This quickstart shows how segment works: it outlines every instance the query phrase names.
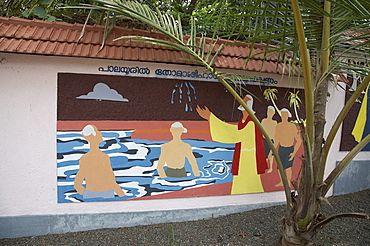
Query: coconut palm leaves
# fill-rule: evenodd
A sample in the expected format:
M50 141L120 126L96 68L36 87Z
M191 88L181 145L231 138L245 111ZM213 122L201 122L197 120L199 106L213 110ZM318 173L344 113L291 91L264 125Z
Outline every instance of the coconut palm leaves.
M242 12L250 13L242 17L247 21L254 22L254 25L249 25L234 29L233 35L237 34L248 42L252 43L261 42L277 47L275 51L279 51L282 59L292 59L298 63L301 57L298 47L299 47L298 39L303 33L306 38L305 42L309 51L318 54L318 56L310 56L311 62L315 64L321 61L321 50L323 39L323 26L331 27L325 37L331 42L326 44L327 48L326 51L333 56L335 63L330 63L328 69L325 74L318 74L314 77L316 82L320 81L319 77L324 77L329 75L331 71L339 71L348 69L348 65L347 61L339 58L357 57L355 54L361 55L369 53L369 41L367 41L370 35L367 30L369 29L367 16L369 16L369 2L365 0L351 1L340 0L326 1L301 0L297 6L298 1L282 0L262 1L264 0L248 0ZM300 22L304 27L302 34L296 33L294 14L298 9L300 13ZM366 68L360 66L356 69L364 71ZM291 54L289 56L285 55L287 51ZM314 65L312 68L317 69Z
M293 107L294 109L295 115L298 122L299 123L301 123L301 120L298 113L297 109L299 109L300 108L301 100L298 95L299 91L295 92L297 93L289 92L290 93L288 98L290 107Z
M224 46L225 45L221 43L216 39L212 39L204 37L197 38L196 26L192 17L191 22L190 35L184 37L181 23L181 19L173 17L171 14L161 13L158 10L154 11L144 4L141 4L135 1L115 0L117 1L93 0L97 5L92 5L86 4L82 7L76 6L72 8L81 8L95 10L103 10L112 14L113 16L118 15L123 15L140 21L150 26L154 29L166 35L171 41L160 39L144 37L130 36L126 36L116 39L129 39L141 42L148 43L184 52L192 57L190 60L182 58L183 59L203 65L207 64L208 65L213 66L215 59Z
M366 75L369 69L364 65L349 65L348 59L361 60L365 65L369 58L369 51L370 35L368 21L370 2L364 0L354 1L335 0L331 1L319 1L305 0L297 1L283 0L261 1L249 0L246 5L244 11L249 13L245 19L259 22L244 28L237 28L232 35L238 35L245 38L246 42L255 43L260 41L276 48L264 52L280 52L280 62L293 65L288 69L295 69L297 65L304 78L305 84L305 95L306 113L309 141L314 139L313 115L314 95L318 90L325 91L325 87L318 89L322 82L327 79L333 74L348 74L354 72Z
M264 90L263 94L266 100L268 101L272 100L270 101L272 102L275 109L278 114L281 115L281 113L275 102L276 99L277 101L277 96L278 90L275 88L272 89L270 88Z
M369 1L363 0L350 1L338 0L329 1L295 0L286 0L258 1L249 0L244 9L250 13L247 18L257 21L262 20L249 28L242 28L235 30L249 42L263 42L275 47L269 51L279 52L281 61L298 66L304 79L307 135L313 152L321 154L321 143L313 143L314 139L323 139L318 134L323 135L325 121L324 116L315 115L314 112L325 112L327 88L331 74L347 74L356 73L365 76L369 74L369 69L366 65L370 58L370 36L368 20L370 5ZM314 166L315 170L325 169L326 163L326 158L317 157ZM325 141L328 148L323 150L325 157L332 141ZM359 61L354 64L348 63L350 59ZM331 136L337 132L337 127L334 127ZM342 123L343 118L337 120Z

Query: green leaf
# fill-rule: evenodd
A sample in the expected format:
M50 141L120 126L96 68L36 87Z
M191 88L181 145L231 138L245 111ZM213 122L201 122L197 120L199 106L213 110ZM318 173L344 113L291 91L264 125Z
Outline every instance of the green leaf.
M37 7L33 8L32 13L41 18L44 18L46 13L45 9L44 8L40 6L35 6Z
M28 9L27 9L22 13L22 17L23 16L26 18L28 18L30 14L30 10Z
M43 0L41 3L41 5L48 5L54 1L52 0Z
M43 20L47 21L52 22L56 20L56 17L55 16L47 15L45 19Z
M199 63L201 65L202 65L204 64L200 61L194 59L180 58L178 59L181 60L190 62Z

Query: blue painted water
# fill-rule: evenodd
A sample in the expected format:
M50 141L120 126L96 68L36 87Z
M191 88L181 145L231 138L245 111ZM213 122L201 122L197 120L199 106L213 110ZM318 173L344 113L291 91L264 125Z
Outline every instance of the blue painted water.
M57 132L57 163L58 203L70 202L103 201L119 201L160 194L208 185L227 183L232 181L232 176L230 172L234 146L233 144L226 144L200 140L183 140L192 146L193 153L196 158L201 175L197 177L193 175L190 164L186 162L185 166L188 176L183 178L160 178L156 169L160 151L161 145L168 141L151 141L131 138L132 130L123 130L119 131L102 131L103 141L100 145L100 149L110 157L111 165L115 175L117 182L127 195L123 197L116 196L111 199L97 198L85 199L73 188L75 176L79 168L79 160L82 155L89 151L89 144L82 136L80 131Z

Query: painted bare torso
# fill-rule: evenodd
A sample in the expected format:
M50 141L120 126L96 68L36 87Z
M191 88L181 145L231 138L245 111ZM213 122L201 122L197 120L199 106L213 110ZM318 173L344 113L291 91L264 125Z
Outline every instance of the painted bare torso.
M269 119L263 119L261 122L262 125L266 131L270 138L270 139L274 139L275 135L275 130L277 123L275 120Z
M97 152L93 153L89 152L80 158L80 168L83 172L86 183L86 189L90 191L98 192L105 191L113 189L111 180L114 175L110 163L109 156L102 152Z
M169 168L178 169L182 168L184 167L185 159L186 158L188 157L191 152L192 154L191 146L188 144L180 140L174 141L174 140L167 143L163 144L162 149L162 153L166 154L165 155L166 164Z
M298 130L295 124L288 122L282 122L277 124L276 129L275 135L276 140L278 140L281 146L286 147L290 147L294 145L294 142L297 137L298 131Z

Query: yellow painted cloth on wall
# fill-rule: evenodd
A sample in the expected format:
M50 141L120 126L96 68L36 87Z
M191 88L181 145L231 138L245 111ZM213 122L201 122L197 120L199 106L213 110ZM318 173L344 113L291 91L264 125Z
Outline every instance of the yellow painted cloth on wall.
M361 106L360 110L358 115L353 129L352 134L357 142L360 142L362 139L363 134L367 118L367 111L368 89L367 89L363 100Z
M243 129L239 130L238 129L237 125L230 124L222 121L215 116L216 115L211 114L210 121L210 128L212 140L223 143L241 143L241 151L239 169L238 175L234 175L231 194L236 194L255 193L264 192L262 184L260 177L257 173L256 161L255 130L254 122L250 121Z

